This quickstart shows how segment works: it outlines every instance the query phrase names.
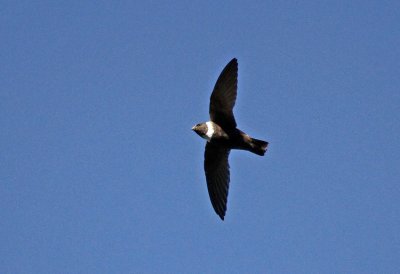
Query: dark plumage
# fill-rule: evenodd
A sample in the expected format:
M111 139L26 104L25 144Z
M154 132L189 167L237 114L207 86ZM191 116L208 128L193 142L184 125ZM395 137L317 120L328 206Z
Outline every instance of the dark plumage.
M236 123L233 113L233 109L237 95L237 86L238 66L237 59L233 58L226 66L221 73L216 83L210 99L210 106L209 111L210 117L210 121L195 125L192 129L199 135L207 140L205 151L204 167L209 195L213 208L223 221L227 206L227 199L229 187L230 177L228 157L231 149L236 149L247 150L261 156L263 156L267 149L268 143L264 141L255 139L238 129Z

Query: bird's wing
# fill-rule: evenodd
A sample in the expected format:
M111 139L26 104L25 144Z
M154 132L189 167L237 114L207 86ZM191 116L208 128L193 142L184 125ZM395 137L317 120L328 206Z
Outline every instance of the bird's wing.
M210 108L209 106L210 119L224 129L227 130L236 128L236 122L233 113L233 107L234 107L237 95L237 86L238 66L237 59L235 58L228 63L221 73L216 83L213 91L210 98Z
M208 142L207 143L205 149L205 155L204 166L208 190L211 202L215 212L219 215L222 220L224 220L224 218L227 206L227 199L229 187L230 177L229 165L228 158L230 151L229 149L218 147Z

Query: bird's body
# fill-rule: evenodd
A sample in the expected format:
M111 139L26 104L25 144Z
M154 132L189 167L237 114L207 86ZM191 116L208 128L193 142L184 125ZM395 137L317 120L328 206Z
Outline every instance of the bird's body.
M268 142L252 138L242 131L237 128L235 119L233 113L233 108L236 100L237 90L237 75L238 67L237 60L234 58L229 62L221 73L216 83L210 99L210 121L198 124L192 128L198 135L207 140L205 151L204 167L210 199L215 210L223 221L226 209L230 178L228 157L231 149L247 150L261 156L265 154L268 144Z
M211 121L210 121L196 125L193 129L200 136L205 139L209 142L214 145L231 149L247 150L261 156L265 155L265 149L268 143L263 141L252 138L241 130L236 128L232 130L226 131L217 124Z

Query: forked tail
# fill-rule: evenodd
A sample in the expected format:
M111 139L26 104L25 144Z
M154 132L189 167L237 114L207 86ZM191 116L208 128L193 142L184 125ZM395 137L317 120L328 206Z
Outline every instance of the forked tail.
M260 140L253 138L251 138L251 147L250 151L258 155L263 156L267 150L268 144L268 142Z

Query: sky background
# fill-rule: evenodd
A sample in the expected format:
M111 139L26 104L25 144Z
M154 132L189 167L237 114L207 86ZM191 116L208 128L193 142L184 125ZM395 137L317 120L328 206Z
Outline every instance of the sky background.
M0 273L400 273L400 1L203 1L44 1L1 1L0 13ZM238 95L234 111L239 128L253 136L271 142L265 158L239 150L230 154L231 182L226 219L222 222L212 209L208 196L203 169L204 140L191 131L192 125L208 120L209 95L221 70L235 56L239 61Z

